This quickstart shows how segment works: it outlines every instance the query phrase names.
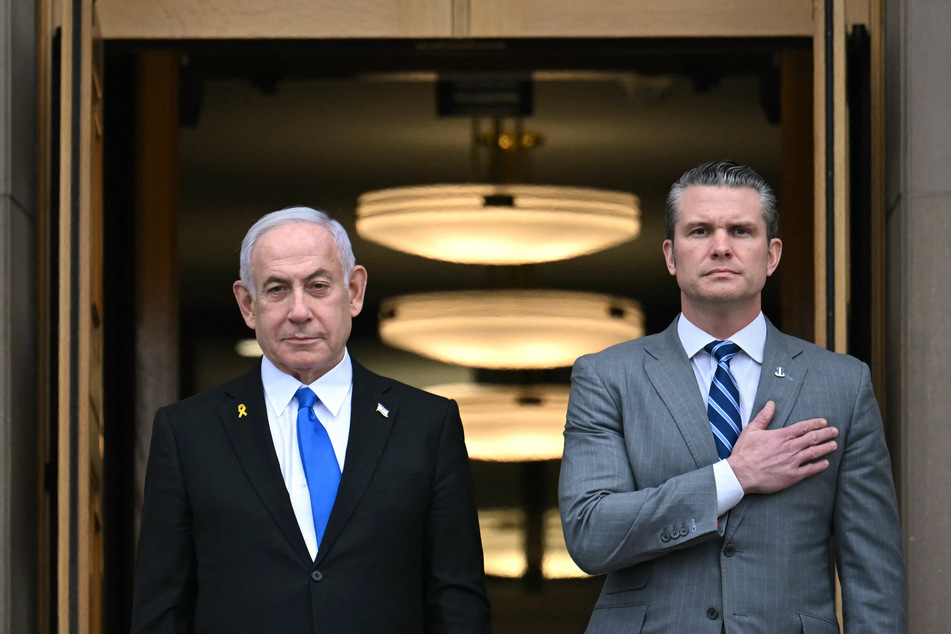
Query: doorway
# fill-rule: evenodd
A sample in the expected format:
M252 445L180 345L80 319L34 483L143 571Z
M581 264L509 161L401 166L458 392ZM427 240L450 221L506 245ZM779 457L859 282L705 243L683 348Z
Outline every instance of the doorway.
M106 279L111 318L137 327L107 331L108 412L118 420L136 420L136 426L108 426L106 473L106 521L105 618L119 632L128 627L137 498L143 447L154 408L236 376L256 362L235 352L235 343L250 336L234 307L230 287L237 274L237 249L246 228L263 213L298 204L318 206L340 220L351 234L357 259L370 270L367 304L355 323L349 351L368 368L423 388L452 381L568 383L568 368L513 375L432 362L382 345L377 334L379 306L386 299L400 294L517 285L524 288L594 291L636 300L643 307L647 333L661 331L679 311L679 295L662 262L663 208L667 187L687 168L709 159L728 158L754 165L781 194L792 168L811 176L811 145L791 146L790 140L811 129L811 40L589 40L499 41L467 47L440 41L262 42L147 45L119 41L106 46ZM353 211L359 194L386 187L471 180L472 115L438 115L438 82L461 77L517 78L531 86L532 110L521 122L542 141L531 153L530 178L535 183L630 191L640 199L641 229L637 239L602 252L516 270L438 262L393 251L357 237ZM575 573L551 573L551 558L563 549L556 512L557 462L473 462L488 559L517 562L488 571L496 632L575 632L583 630L602 581ZM781 274L768 285L764 311L778 325L796 324L791 307L812 315L808 302L786 302L787 278ZM813 199L800 193L787 217L801 220L783 231L806 231ZM811 238L797 241L800 260L812 260ZM787 247L784 259L796 256L796 248Z

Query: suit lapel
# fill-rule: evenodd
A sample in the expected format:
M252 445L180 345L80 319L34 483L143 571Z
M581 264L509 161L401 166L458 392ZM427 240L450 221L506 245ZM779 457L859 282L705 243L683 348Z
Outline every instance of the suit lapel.
M696 377L681 343L676 318L664 333L646 348L645 371L652 384L674 419L698 467L710 465L717 460L716 450L705 407L699 391Z
M803 348L801 342L780 332L767 319L767 335L762 368L751 416L755 417L770 399L776 404L776 412L767 429L778 429L796 421L791 421L790 416L796 402L808 369L802 359ZM732 536L748 510L755 496L746 496L729 514L727 537Z
M767 320L767 336L763 363L752 414L754 416L771 400L775 402L777 409L768 429L776 429L786 426L793 407L796 401L808 368L802 363L801 356L803 349L802 344L796 339L782 334Z
M226 387L226 398L218 413L236 455L256 492L295 552L306 562L310 562L311 558L304 541L283 479L270 431L259 364L253 370Z
M391 397L387 399L390 383L367 370L353 361L353 390L351 402L351 418L348 445L340 484L334 506L315 563L319 563L327 554L359 502L369 484L392 427L397 421L400 404Z

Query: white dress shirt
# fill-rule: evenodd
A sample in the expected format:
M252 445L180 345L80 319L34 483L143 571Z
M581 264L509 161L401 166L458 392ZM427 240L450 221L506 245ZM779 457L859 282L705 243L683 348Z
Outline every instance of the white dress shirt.
M740 350L730 362L730 370L737 383L740 397L739 404L742 429L747 425L752 415L752 408L761 372L767 332L765 318L761 312L751 323L727 339L738 345ZM693 368L704 403L708 401L710 388L717 365L715 358L703 348L717 338L703 331L681 314L678 321L678 332L681 342ZM728 462L721 460L714 465L714 473L716 481L718 515L722 515L738 504L745 494Z
M298 445L297 422L298 404L294 394L303 384L297 379L278 370L268 358L263 356L261 369L269 425L274 447L292 506L310 555L315 559L318 549L309 493ZM350 428L352 392L352 363L346 351L340 363L308 386L318 397L313 409L318 419L328 432L339 466L343 470Z

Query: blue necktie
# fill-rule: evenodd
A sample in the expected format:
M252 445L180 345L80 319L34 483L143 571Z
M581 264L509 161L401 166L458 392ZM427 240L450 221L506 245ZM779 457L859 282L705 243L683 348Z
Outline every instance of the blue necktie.
M305 386L299 389L295 395L299 406L297 424L299 449L308 486L318 547L324 534L329 517L331 513L341 477L341 472L327 431L317 418L313 410L317 397L311 389Z
M730 370L730 362L739 350L739 346L729 341L714 341L706 345L704 349L712 355L718 363L710 389L707 410L719 458L724 459L730 456L734 445L741 431L741 422L739 408L739 392L737 384Z

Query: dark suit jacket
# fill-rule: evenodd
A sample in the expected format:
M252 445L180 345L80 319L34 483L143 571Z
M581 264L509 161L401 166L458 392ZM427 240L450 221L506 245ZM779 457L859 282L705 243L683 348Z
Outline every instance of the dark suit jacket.
M132 631L138 633L201 633L360 634L483 633L489 631L489 608L484 586L483 558L471 477L457 404L374 374L354 363L350 437L339 491L316 561L312 561L301 535L281 473L270 433L259 367L232 382L159 410L155 417L138 548ZM378 403L388 410L388 417L378 411Z
M608 574L587 630L589 634L720 633L725 622L726 632L776 634L839 633L834 604L833 560L841 578L846 633L905 632L905 582L899 519L881 420L865 364L782 334L768 323L764 361L753 407L754 416L771 399L778 405L770 429L821 416L839 430L838 448L828 456L830 468L785 490L769 495L748 495L718 522L713 464L717 456L703 398L674 322L664 333L622 344L578 360L573 370L560 489L562 519L569 552L585 571Z

